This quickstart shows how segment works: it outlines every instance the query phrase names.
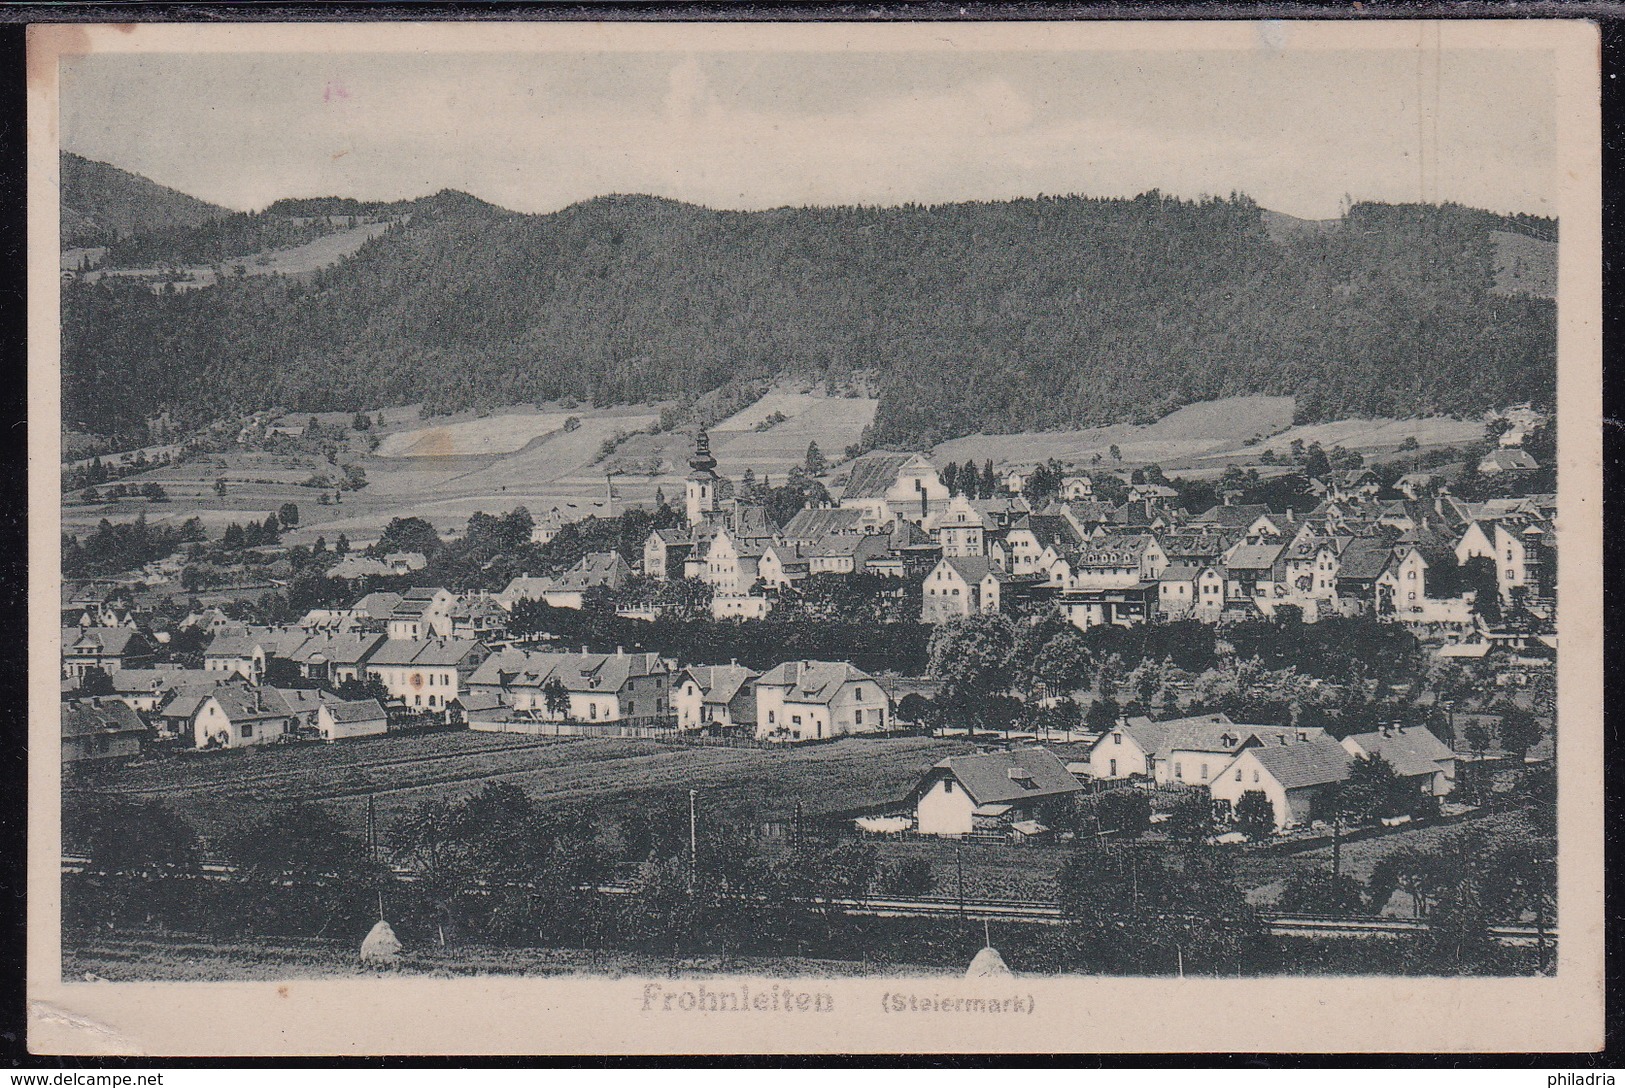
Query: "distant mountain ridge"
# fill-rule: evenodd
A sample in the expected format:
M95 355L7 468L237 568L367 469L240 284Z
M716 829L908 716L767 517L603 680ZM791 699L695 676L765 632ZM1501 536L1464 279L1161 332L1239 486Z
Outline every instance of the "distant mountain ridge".
M1184 404L1236 395L1295 396L1301 421L1469 412L1524 399L1549 404L1555 388L1555 310L1550 299L1497 291L1496 232L1556 232L1556 223L1453 206L1354 204L1340 221L1287 223L1244 197L1182 201L1153 191L1130 199L1058 197L931 206L782 208L758 212L719 211L652 196L604 196L543 216L512 212L451 190L418 200L380 204L319 197L277 202L275 215L387 214L400 220L344 261L302 279L257 276L172 296L135 284L67 285L64 290L64 405L70 422L101 433L127 428L159 404L198 419L277 405L307 412L422 402L436 411L574 398L602 405L696 398L737 381L788 376L842 382L860 374L881 400L868 442L921 449L958 436L1151 421Z
M118 238L168 229L191 227L229 214L228 210L110 165L63 151L60 156L61 196L61 238L62 246L101 245Z

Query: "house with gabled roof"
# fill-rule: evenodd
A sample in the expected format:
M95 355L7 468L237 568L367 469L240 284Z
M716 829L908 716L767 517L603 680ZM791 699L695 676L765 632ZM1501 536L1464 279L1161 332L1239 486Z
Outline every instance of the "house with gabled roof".
M671 680L672 664L655 653L564 653L506 649L489 656L469 678L467 687L471 697L495 697L512 711L507 722L491 725L499 730L545 732L542 723L569 722L580 727L603 726L664 727L672 724ZM563 690L566 704L562 710L549 703L549 690ZM470 728L485 727L471 720Z
M449 638L389 639L376 648L364 665L366 675L376 678L385 688L391 704L413 711L444 712L465 691L465 684L490 653L482 644L473 640Z
M1163 724L1141 715L1124 719L1120 718L1115 726L1101 735L1090 748L1086 765L1091 778L1114 780L1136 777L1150 777L1154 766L1154 755L1167 735Z
M1040 746L948 757L933 765L910 794L918 834L957 837L980 831L1036 836L1048 829L1037 823L1040 804L1074 795L1086 788L1054 753Z
M447 637L451 635L451 613L456 603L456 596L443 587L414 587L405 592L387 619L386 628L389 638L411 640L435 637Z
M782 663L755 679L757 738L785 741L808 741L883 730L891 720L891 699L882 686L871 676L847 662L801 660Z
M198 669L170 668L121 669L109 677L114 695L135 710L141 712L155 711L171 692L183 687L203 685L211 686L219 679L218 674Z
M1489 452L1478 464L1478 473L1489 476L1529 473L1539 469L1539 463L1526 451L1521 448L1502 448Z
M81 676L94 669L110 675L121 669L139 667L150 661L155 650L136 627L91 627L87 628L61 628L63 676Z
M695 548L695 541L689 528L685 527L654 528L644 542L642 565L642 572L648 577L657 581L683 577L685 563Z
M1248 540L1255 540L1265 536L1278 537L1282 535L1282 519L1265 504L1225 504L1221 503L1191 518L1187 525L1191 529L1240 530Z
M944 623L970 615L999 612L1001 606L1002 588L1011 578L985 557L943 557L925 578L922 587L921 622L929 624Z
M859 508L825 507L805 507L795 513L779 532L778 539L792 543L812 543L834 535L854 535L864 532L865 512Z
M1216 621L1224 607L1226 587L1224 574L1212 565L1171 564L1164 569L1158 580L1158 611L1171 618L1196 618L1211 622Z
M1318 817L1330 790L1348 778L1352 757L1336 740L1322 734L1297 743L1256 745L1245 748L1210 782L1209 793L1218 805L1234 813L1246 792L1259 791L1271 802L1278 832L1305 825Z
M1222 558L1227 586L1227 598L1234 599L1239 598L1251 600L1266 609L1272 606L1275 599L1286 595L1289 587L1285 560L1286 546L1277 540L1263 543L1240 543L1232 547Z
M147 728L135 711L122 700L115 698L92 698L63 703L61 710L61 759L63 767L126 760L140 755Z
M235 748L275 743L294 732L300 722L300 714L289 707L276 689L227 683L220 685L202 698L200 706L192 719L194 741L197 748Z
M551 587L544 592L543 598L551 607L579 609L583 607L585 592L597 588L616 590L626 584L635 574L630 564L616 551L588 553L557 579Z
M1076 552L1083 544L1083 539L1066 518L1056 515L1027 514L1016 520L1004 536L1009 552L1008 572L1015 576L1041 575L1046 577L1057 561Z
M1368 758L1379 756L1389 764L1398 778L1411 782L1419 791L1434 796L1443 797L1454 790L1459 759L1454 750L1424 727L1389 726L1375 731L1345 736L1340 743L1353 758Z
M754 683L761 673L731 662L727 665L697 665L684 668L677 676L673 689L672 702L679 730L707 729L731 731L741 730L754 735L756 722L756 701Z
M315 634L306 639L291 653L290 658L298 667L302 677L336 687L346 682L360 679L370 658L386 642L386 636L374 632L353 632L342 634Z
M317 709L315 727L324 740L331 741L371 735L381 735L387 732L387 715L383 707L374 699L325 702Z

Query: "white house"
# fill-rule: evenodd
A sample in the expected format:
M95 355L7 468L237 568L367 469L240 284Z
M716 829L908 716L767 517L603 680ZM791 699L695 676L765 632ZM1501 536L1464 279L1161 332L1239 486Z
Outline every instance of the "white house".
M511 710L511 719L537 728L515 730L511 724L496 723L493 727L510 731L548 732L543 723L570 722L574 728L598 725L656 727L672 724L671 664L654 653L552 653L510 649L489 656L467 681L472 697L494 697ZM565 701L561 707L550 702L550 693L561 693ZM470 728L483 728L472 718Z
M994 568L990 560L983 558L942 558L923 581L921 622L931 624L947 622L966 616L983 613L996 613L1000 610L1001 588L1008 576Z
M1007 751L949 757L932 766L912 794L917 832L928 835L957 836L979 831L1024 830L1031 835L1047 829L1033 825L1040 802L1077 793L1085 787L1054 753L1045 748L1033 747Z
M448 638L451 634L453 609L457 599L449 590L439 587L413 587L404 594L386 620L386 631L390 639L414 640L438 636Z
M1352 757L1338 742L1322 734L1302 742L1285 744L1261 744L1244 748L1208 785L1214 802L1222 802L1233 812L1246 792L1255 791L1263 793L1273 807L1277 830L1281 831L1306 824L1317 817L1321 798L1329 788L1347 778Z
M470 640L446 638L413 640L390 639L378 648L365 664L365 671L383 684L391 701L399 700L401 706L414 710L442 712L465 691L463 683L487 657L488 652L482 644Z
M1454 790L1458 760L1455 752L1426 728L1400 726L1344 737L1341 744L1351 756L1365 758L1380 756L1391 765L1397 777L1413 782L1421 792L1440 797L1447 795Z
M277 690L223 685L205 698L193 718L194 741L197 748L235 748L274 743L292 731L298 720L298 715L290 710Z
M387 732L387 716L383 708L373 699L327 702L318 707L316 715L316 726L323 739L330 741L362 736L383 734Z
M680 673L673 688L672 703L679 729L688 730L714 727L722 729L746 728L754 734L756 704L754 684L760 673L736 664L723 666L690 666Z
M812 740L883 730L891 720L892 707L889 695L874 678L846 662L792 661L774 667L756 680L756 734L758 738L794 741Z

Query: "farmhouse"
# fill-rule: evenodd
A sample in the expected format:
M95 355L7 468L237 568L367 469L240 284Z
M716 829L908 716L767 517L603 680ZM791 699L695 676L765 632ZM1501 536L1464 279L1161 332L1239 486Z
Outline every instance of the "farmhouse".
M1221 713L1160 723L1167 730L1154 756L1153 778L1161 785L1208 785L1241 750L1259 746L1285 747L1323 736L1324 730L1317 728L1297 728L1289 726L1246 725L1233 723Z
M1158 580L1158 611L1172 618L1195 617L1214 621L1222 611L1225 594L1225 578L1215 567L1206 565L1172 564L1164 569Z
M1412 782L1421 792L1440 797L1447 795L1454 789L1458 758L1452 749L1426 728L1406 728L1401 726L1348 736L1342 739L1343 748L1352 756L1365 758L1380 756L1391 765L1397 777Z
M1210 786L1211 797L1234 810L1245 792L1262 791L1273 807L1277 830L1281 831L1306 824L1317 816L1321 799L1328 788L1348 778L1351 756L1337 741L1322 735L1299 743L1258 745L1246 748L1220 772Z
M298 717L275 690L223 684L204 698L193 719L195 746L199 748L236 748L277 742L296 728Z
M100 698L64 703L61 712L62 765L106 762L132 758L139 755L146 728L134 710L123 701L115 698Z
M742 729L754 734L756 722L756 699L754 683L761 673L732 663L725 666L689 666L678 675L672 697L678 728L686 730L712 728L725 730Z
M326 702L317 709L315 725L323 739L330 741L362 736L383 734L387 731L387 716L383 708L373 699Z
M1533 472L1540 467L1538 462L1529 454L1521 448L1504 448L1492 451L1481 460L1477 466L1479 473L1488 476L1495 476Z
M845 662L795 661L778 665L756 679L756 735L760 738L795 741L829 738L854 733L876 732L885 728L891 716L891 699L881 685L871 676Z
M122 669L116 672L109 678L114 695L138 712L154 712L168 695L179 687L202 683L211 686L219 677L202 670L171 668Z
M958 836L980 831L1015 831L1019 834L1038 834L1045 830L1035 822L1040 802L1073 794L1085 788L1052 751L1035 747L1000 752L950 757L935 764L916 787L912 796L917 832L927 835Z
M320 634L311 636L292 651L290 658L298 667L303 678L336 686L360 678L369 659L386 641L384 636L376 633L355 632L343 634Z
M1102 735L1089 749L1087 764L1089 776L1098 779L1119 779L1151 776L1155 754L1165 739L1166 731L1163 724L1142 716L1120 719L1116 726Z

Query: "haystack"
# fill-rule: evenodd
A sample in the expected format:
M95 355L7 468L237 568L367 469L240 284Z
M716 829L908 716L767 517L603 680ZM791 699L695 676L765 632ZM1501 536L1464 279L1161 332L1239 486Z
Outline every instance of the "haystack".
M966 972L965 978L1012 977L1013 973L1008 967L999 952L990 946L986 946L975 955Z
M361 945L360 958L363 964L390 966L398 963L401 950L401 944L387 921L380 920L372 928Z

